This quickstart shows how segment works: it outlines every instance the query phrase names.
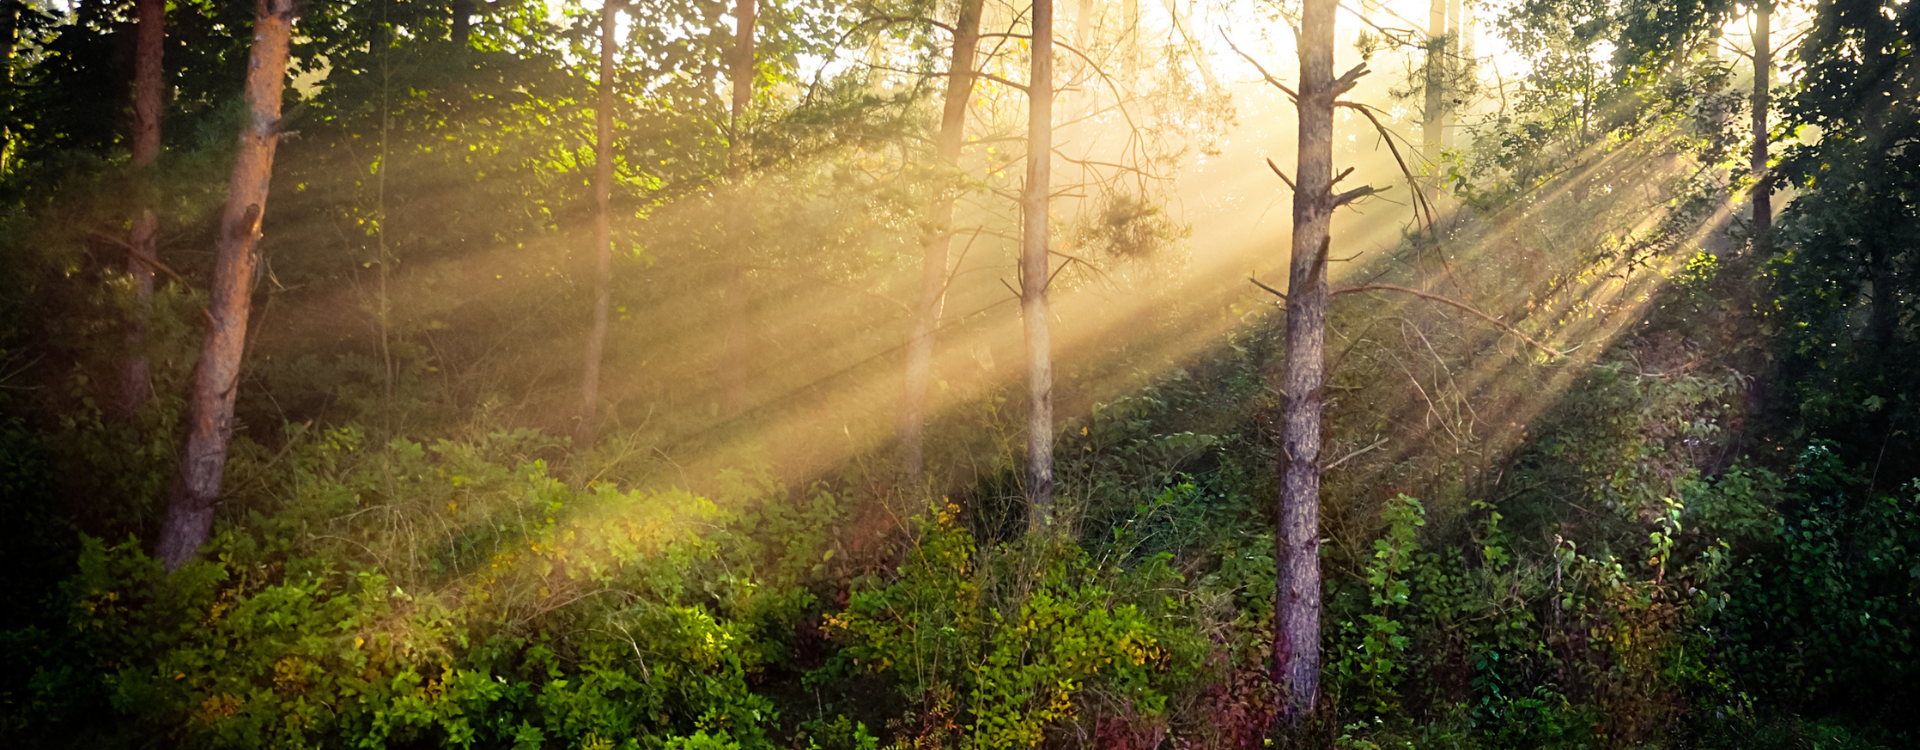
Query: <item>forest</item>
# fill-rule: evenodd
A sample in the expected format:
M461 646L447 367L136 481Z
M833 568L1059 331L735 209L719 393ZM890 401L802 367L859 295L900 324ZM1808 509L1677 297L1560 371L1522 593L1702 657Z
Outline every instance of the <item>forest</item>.
M0 746L12 748L478 748L631 750L1640 748L1890 750L1920 743L1920 2L1881 0L0 0L0 702Z

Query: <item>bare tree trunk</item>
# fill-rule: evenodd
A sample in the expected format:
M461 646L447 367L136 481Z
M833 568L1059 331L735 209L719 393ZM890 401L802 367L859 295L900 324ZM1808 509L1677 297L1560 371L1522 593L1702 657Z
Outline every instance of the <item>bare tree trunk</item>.
M1453 78L1460 64L1461 38L1464 27L1462 20L1463 0L1448 0L1446 26L1447 35L1445 45L1446 57L1442 59L1447 63L1442 70L1442 79L1445 84L1441 93L1441 108L1444 115L1444 130L1442 136L1442 145L1447 148L1455 148L1458 123L1458 112L1449 89L1455 89Z
M1440 155L1445 124L1444 83L1445 53L1448 15L1447 0L1431 0L1424 77L1424 99L1421 124L1422 154L1430 164L1436 164Z
M122 417L133 418L152 396L148 357L144 351L154 286L158 220L152 208L154 165L161 147L162 77L165 7L164 0L138 0L136 5L135 116L131 147L131 163L134 179L136 213L130 232L128 270L133 279L134 303L127 339L128 357L124 365L119 400Z
M594 190L596 205L593 252L595 262L594 301L585 357L580 418L576 443L583 447L591 446L597 435L598 388L605 340L609 323L611 270L610 197L612 174L611 140L616 17L620 0L604 0L601 12L601 46L599 64L598 99L596 110L596 165Z
M1022 203L1021 302L1026 347L1030 409L1027 426L1027 487L1029 498L1029 533L1039 533L1052 528L1054 480L1052 462L1052 376L1047 287L1049 279L1049 218L1051 141L1053 13L1052 0L1032 0L1033 29L1031 70L1028 87L1030 105L1027 177Z
M1896 341L1896 331L1899 312L1894 266L1882 239L1873 239L1868 255L1869 275L1872 287L1870 295L1871 307L1869 314L1869 335L1879 356L1891 359Z
M221 222L217 260L208 313L208 328L195 373L189 418L190 430L156 553L171 571L194 558L209 534L233 426L233 410L245 345L252 289L257 267L259 231L270 184L273 159L279 135L281 103L297 0L258 0L245 91L249 114L240 141Z
M1276 619L1273 669L1286 694L1283 718L1297 718L1312 711L1319 688L1321 595L1318 545L1322 397L1325 365L1324 343L1329 292L1326 273L1332 209L1332 134L1334 100L1341 91L1332 74L1336 0L1305 0L1299 38L1298 155L1287 305L1287 339L1284 383L1282 484L1278 507Z
M5 24L0 30L0 36L4 37L4 58L0 60L0 83L4 83L4 90L0 90L0 107L4 107L4 121L0 121L0 175L10 171L14 137L15 100L17 95L13 71L13 64L18 44L18 29L21 0L0 0L0 24Z
M1771 63L1770 22L1773 0L1757 0L1755 4L1754 55L1754 85L1752 99L1752 146L1750 168L1755 180L1752 190L1753 228L1753 253L1757 262L1763 262L1772 249L1772 178L1768 171L1770 138L1768 120Z
M748 400L749 338L749 292L745 274L747 247L737 245L728 250L734 257L729 266L725 293L727 324L725 361L723 367L726 412L731 416L745 412ZM755 0L736 0L735 15L737 29L731 64L731 133L729 147L729 177L737 191L741 187L746 173L748 155L743 131L755 77L755 27L757 16ZM735 227L744 227L747 217L745 195L735 194L734 221ZM744 231L738 240L745 241Z
M462 52L468 46L475 7L474 0L453 0L451 7L451 40Z
M942 185L935 194L930 213L932 232L924 251L919 303L908 343L905 370L905 384L897 429L901 447L902 469L910 486L921 484L924 468L923 436L927 396L936 331L943 312L947 282L955 198L950 186ZM965 138L965 114L974 84L974 69L983 0L964 0L955 26L952 57L943 103L941 124L937 142L937 158L942 166L956 173Z

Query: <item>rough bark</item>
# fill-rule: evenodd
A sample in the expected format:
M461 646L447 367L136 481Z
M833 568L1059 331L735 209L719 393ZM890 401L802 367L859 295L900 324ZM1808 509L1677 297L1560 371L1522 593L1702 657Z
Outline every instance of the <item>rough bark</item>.
M932 231L924 250L919 298L909 339L905 364L905 382L897 428L903 472L910 487L920 485L924 469L923 431L936 331L944 308L955 199L952 189L944 185L935 194L930 210ZM942 167L956 174L965 138L965 114L974 84L974 70L983 0L964 0L954 29L952 58L944 97L941 124L936 143L937 158Z
M598 100L596 107L596 128L594 192L596 204L592 252L595 264L593 309L586 347L580 414L576 442L582 447L591 446L597 434L598 389L605 341L609 323L611 271L610 200L612 174L611 140L616 16L620 0L605 0L601 12L601 46L599 58Z
M1287 338L1284 382L1282 484L1278 505L1276 623L1274 650L1275 678L1285 689L1283 718L1295 719L1311 711L1318 695L1320 668L1320 630L1321 598L1318 544L1322 400L1325 363L1324 344L1329 289L1325 270L1332 211L1337 204L1332 194L1332 129L1335 98L1342 92L1332 73L1336 0L1305 0L1300 30L1298 106L1298 153L1287 302Z
M1753 227L1752 246L1756 260L1762 260L1772 252L1772 180L1769 171L1769 139L1768 110L1770 106L1770 79L1772 50L1770 40L1771 0L1758 0L1755 5L1754 52L1754 85L1752 97L1751 145L1750 168L1755 180L1752 190Z
M297 0L259 0L244 90L248 113L240 137L217 241L217 260L207 316L207 331L195 372L188 417L189 433L156 553L171 571L194 558L209 535L233 425L233 410L244 350L252 290L258 264L259 230L268 195L274 155L280 131L281 103Z
M746 278L747 248L742 243L746 238L744 230L748 222L745 195L735 194L732 225L743 231L730 249L733 259L728 265L725 292L727 326L723 372L725 408L729 415L737 415L745 411L748 400L748 371L750 367L749 336L749 291ZM744 131L755 75L755 27L757 16L755 0L737 0L735 5L736 37L731 60L731 97L729 157L729 178L736 189L741 188L746 174L748 155Z
M1022 199L1021 302L1026 349L1030 408L1027 425L1027 481L1030 533L1040 533L1052 528L1054 482L1052 460L1052 373L1048 315L1050 159L1052 148L1052 73L1053 13L1052 0L1034 0L1032 7L1033 32L1031 70L1028 86L1029 104L1029 132L1026 183Z
M134 94L134 121L131 146L135 214L130 231L128 270L133 282L134 298L127 336L127 356L121 376L119 407L123 417L132 418L152 396L148 357L144 351L154 288L158 221L152 207L154 165L161 147L162 77L165 12L165 0L138 0L136 7L136 44Z

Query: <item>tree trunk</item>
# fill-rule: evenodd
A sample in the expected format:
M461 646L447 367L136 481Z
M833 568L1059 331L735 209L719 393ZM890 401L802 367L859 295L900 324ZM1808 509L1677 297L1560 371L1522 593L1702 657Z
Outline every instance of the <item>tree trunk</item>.
M1424 97L1421 128L1423 157L1436 169L1442 146L1445 123L1444 82L1445 53L1448 17L1446 0L1431 0L1430 7L1427 47L1423 78Z
M297 0L259 0L244 93L249 112L242 131L221 222L206 334L195 373L189 416L190 429L157 552L170 572L194 558L210 532L233 424L233 410L245 345L253 283L258 265L258 241L279 133L281 104Z
M1442 134L1442 145L1446 148L1455 148L1457 144L1458 113L1452 97L1447 90L1451 86L1453 74L1449 71L1457 69L1460 64L1461 36L1464 28L1462 22L1463 0L1448 0L1446 26L1445 59L1446 65L1442 70L1442 80L1448 85L1443 85L1441 93L1441 109L1444 114L1444 130Z
M157 217L152 209L154 165L161 147L162 78L165 0L138 0L136 7L135 116L131 146L135 215L130 232L128 269L134 285L134 305L127 337L128 356L124 365L119 399L122 416L131 419L152 396L148 357L145 352L148 319L151 308L157 256Z
M1772 8L1772 0L1757 0L1755 5L1754 54L1754 85L1752 99L1752 146L1750 168L1755 181L1752 190L1753 252L1756 262L1763 262L1772 251L1772 180L1768 170L1769 158L1769 140L1768 111L1770 104L1770 78L1771 64L1770 19Z
M450 37L455 46L463 52L468 46L471 32L472 19L475 9L474 0L453 0L451 7L451 32Z
M11 169L14 135L16 90L13 69L18 41L19 15L21 11L21 0L0 0L0 37L4 37L4 59L0 59L0 83L4 83L4 90L0 90L0 107L4 108L4 121L0 121L0 175L8 173Z
M619 0L604 0L601 12L601 47L599 61L598 102L596 108L595 182L594 189L596 208L592 254L595 262L594 301L586 350L577 445L590 448L597 434L597 395L605 340L609 323L611 271L610 196L612 173L611 141L616 14Z
M944 308L955 199L952 188L943 184L936 192L930 211L933 229L924 251L919 303L907 347L904 389L898 423L902 468L910 487L921 484L924 467L923 431L935 336ZM937 140L937 158L943 167L956 173L965 138L965 115L974 82L974 68L983 0L963 0L954 34L952 59L944 97L941 124Z
M1049 219L1051 135L1053 14L1052 0L1032 0L1033 29L1031 71L1029 79L1029 135L1026 183L1022 201L1021 304L1026 347L1030 406L1027 428L1027 481L1030 534L1046 531L1052 527L1054 482L1052 462L1052 375L1047 292L1049 277Z
M1869 314L1869 337L1874 343L1878 357L1891 359L1896 341L1896 330L1899 317L1899 305L1897 296L1894 266L1883 240L1872 238L1868 258L1871 289L1870 295L1871 307Z
M749 293L745 275L747 226L746 195L735 192L732 224L740 232L729 251L734 257L729 265L725 292L727 325L723 371L726 411L730 416L744 413L748 402L749 336ZM731 64L731 130L729 146L729 177L738 192L746 175L748 155L744 130L755 77L755 27L757 16L755 0L736 0L735 15L737 29Z
M1276 621L1274 648L1274 674L1286 693L1282 718L1297 718L1311 712L1318 695L1320 668L1320 627L1321 599L1318 539L1322 399L1325 362L1324 343L1329 292L1325 270L1334 201L1331 194L1333 106L1338 93L1332 71L1336 0L1305 0L1299 39L1298 151L1287 307L1287 338L1284 383L1282 484L1278 507Z

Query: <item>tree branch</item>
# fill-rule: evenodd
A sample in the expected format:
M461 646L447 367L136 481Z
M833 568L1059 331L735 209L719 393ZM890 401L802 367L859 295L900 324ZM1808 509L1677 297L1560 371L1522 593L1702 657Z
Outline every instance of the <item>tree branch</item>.
M1227 34L1224 28L1219 28L1220 32L1233 51L1255 67L1260 73L1266 82L1282 91L1294 101L1298 101L1298 93L1287 86L1271 74L1259 63L1252 57L1239 49Z
M1516 328L1464 303L1440 296L1405 287L1389 284L1367 284L1365 285L1332 290L1328 296L1334 296L1375 291L1391 291L1404 293L1455 307L1478 317L1514 335L1534 347L1555 357L1565 357L1569 352L1554 349L1528 336Z
M1288 300L1287 295L1276 289L1260 281L1255 277L1249 276L1248 280L1255 285L1264 290L1280 298L1283 302Z
M1330 208L1338 208L1354 201L1383 191L1391 188L1376 188L1372 186L1363 186L1332 196Z
M1297 193L1297 188L1294 182L1288 178L1270 158L1266 158L1266 162L1275 174L1288 185L1289 188Z
M1322 467L1323 472L1329 471L1352 459L1377 448L1387 442L1388 438L1383 437L1372 444L1352 452L1341 458L1333 462Z
M192 288L183 277L157 258L144 258L134 255L132 246L124 240L103 233L89 230L87 234L96 239L102 240L124 251L131 262L136 262L148 265L162 273L172 281L184 288Z

